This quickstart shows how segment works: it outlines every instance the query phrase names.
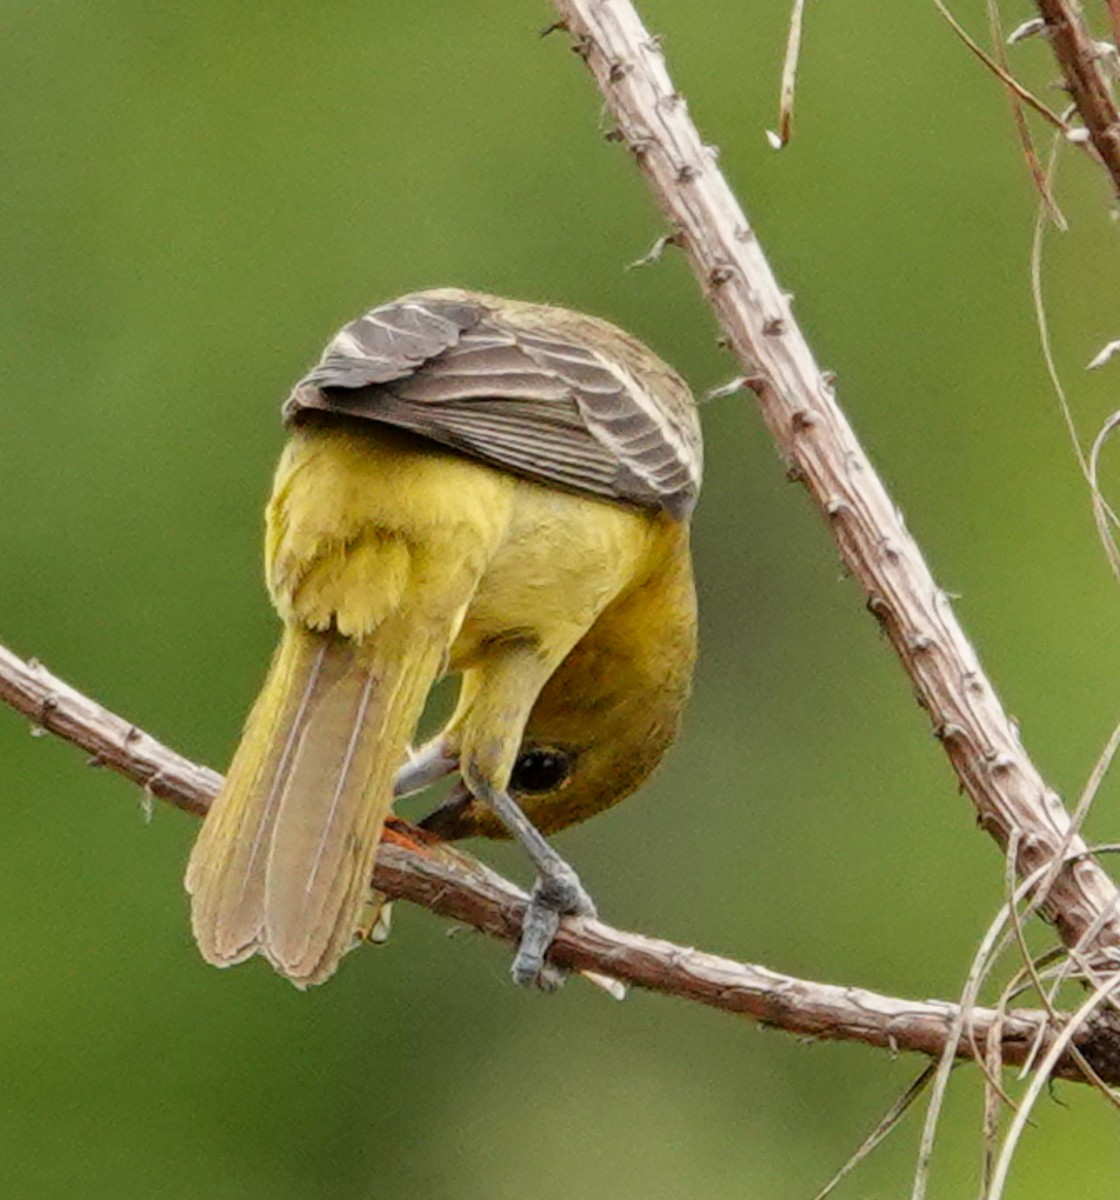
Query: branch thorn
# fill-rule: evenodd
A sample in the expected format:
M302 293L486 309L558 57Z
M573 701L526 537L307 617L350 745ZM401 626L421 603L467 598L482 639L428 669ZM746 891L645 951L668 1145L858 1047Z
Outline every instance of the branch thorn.
M629 271L659 262L668 246L680 246L680 235L679 231L662 235L657 238L648 252L638 259L628 264L625 269Z
M741 391L747 383L747 377L739 374L726 383L706 391L701 398L703 403L711 400L725 398Z
M1120 352L1120 339L1108 342L1101 350L1087 365L1087 370L1096 370L1103 366L1107 363Z
M1033 18L1022 23L1009 34L1006 40L1008 46L1015 45L1037 35L1046 33L1046 22L1041 18Z

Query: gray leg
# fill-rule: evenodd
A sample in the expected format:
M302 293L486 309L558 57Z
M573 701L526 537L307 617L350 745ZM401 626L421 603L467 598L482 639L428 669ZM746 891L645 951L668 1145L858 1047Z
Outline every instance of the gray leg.
M399 798L419 791L455 772L459 765L457 756L449 754L442 739L437 737L412 754L409 759L397 772L394 783L394 797Z
M481 786L475 791L493 810L509 831L522 845L538 871L538 877L531 894L523 923L521 940L511 970L514 981L523 986L534 984L545 990L555 990L564 976L545 963L545 956L556 934L561 916L571 914L596 917L595 906L575 871L553 848L530 821L508 793Z

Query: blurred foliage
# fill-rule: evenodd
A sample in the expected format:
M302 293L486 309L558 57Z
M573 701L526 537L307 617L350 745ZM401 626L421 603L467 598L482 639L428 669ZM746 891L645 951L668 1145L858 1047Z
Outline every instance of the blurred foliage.
M680 256L626 273L662 229L631 162L600 136L600 100L561 37L537 40L551 8L518 0L301 4L7 2L0 9L0 372L0 637L203 762L225 763L276 633L259 578L260 509L279 444L278 402L335 328L370 304L420 286L452 283L577 306L618 320L708 389L734 373ZM137 792L0 713L0 905L5 985L0 991L0 1187L16 1197L431 1198L808 1197L848 1154L920 1066L856 1047L810 1047L697 1008L639 994L618 1006L578 982L546 1000L507 983L505 951L404 910L389 948L356 954L329 988L300 995L256 963L222 975L193 953L179 880L194 824L163 807L145 824ZM810 7L794 145L769 151L788 2L648 3L642 6L700 123L740 191L823 362L839 372L842 396L1052 783L1075 793L1117 718L1116 592L1095 542L1084 488L1042 369L1026 280L1034 201L1002 93L927 6L862 1ZM954 995L1001 891L1001 860L974 824L910 691L805 497L785 477L752 405L735 397L705 409L709 475L695 527L705 647L687 730L671 761L640 797L561 839L611 921L790 971L924 997ZM1120 282L1106 185L1077 150L1066 151L1058 190L1073 232L1047 238L1045 277L1057 352L1086 431L1116 406L1117 366L1088 378L1081 368L1116 329ZM1015 1198L1116 1196L1115 1118L1088 1090L1064 1085L1040 1109L1012 1183ZM973 1195L981 1114L975 1081L960 1073L934 1166L933 1197ZM853 1198L903 1194L918 1139L913 1119L840 1193ZM1014 67L1042 91L1054 75L1044 43L1015 49ZM1091 823L1097 835L1115 829L1116 786L1105 785ZM483 846L490 860L524 878L511 850ZM960 15L982 30L983 6L970 0Z

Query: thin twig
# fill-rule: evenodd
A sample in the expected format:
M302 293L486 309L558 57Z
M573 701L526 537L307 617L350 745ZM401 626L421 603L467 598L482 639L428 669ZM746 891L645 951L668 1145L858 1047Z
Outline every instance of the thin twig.
M1014 89L1007 87L1006 91L1024 158L1042 203L1055 225L1064 232L1068 229L1068 224L1053 194L1048 176L1039 159L1025 114L1022 99ZM1002 71L1010 77L1010 66L1008 61L999 0L988 0L988 15L995 60Z
M1098 435L1087 460L1066 390L1058 369L1051 338L1042 277L1044 239L1047 227L1047 210L1041 201L1036 216L1030 254L1030 287L1040 346L1048 376L1055 393L1066 429L1081 471L1089 487L1098 536L1114 576L1120 582L1120 552L1113 529L1120 526L1120 520L1104 496L1099 485L1097 467L1099 451L1112 426L1110 421ZM1045 173L1047 184L1051 188L1056 173L1062 141L1059 136L1054 136Z
M1022 85L973 38L954 16L943 0L933 0L934 5L953 31L970 51L1004 84L1011 93L1041 116L1052 126L1067 135L1070 131L1066 122Z
M1000 1200L1003 1194L1014 1153L1036 1102L1051 1076L1052 1067L1075 1036L1078 1029L1092 1017L1106 997L1120 985L1120 972L1102 981L1071 1018L1062 1033L1051 1045L1034 1076L1009 1128L985 1200Z
M931 1080L936 1070L936 1064L931 1061L908 1086L847 1161L816 1196L813 1200L825 1200L848 1175L881 1144L898 1125Z
M1080 829L1088 815L1090 809L1120 747L1120 723L1118 723L1096 762L1073 814L1073 828ZM1078 945L1069 948L1067 957L1056 972L1048 993L1039 987L1038 992L1046 1010L1053 1018L1060 988L1072 974L1075 967L1081 970L1083 977L1096 985L1100 980ZM1117 1008L1117 1001L1110 996L1107 1001L1113 1008ZM1092 937L1092 926L1084 934L1086 940ZM1115 1105L1117 1101L1110 1091L1108 1095Z
M1088 462L1088 479L1091 491L1094 511L1094 517L1099 536L1115 578L1120 582L1120 547L1118 547L1114 530L1120 527L1120 519L1105 498L1100 488L1099 475L1099 459L1104 446L1120 423L1120 412L1111 415L1104 423L1093 441Z
M1002 1075L1003 1063L998 1042L994 1037L989 1045L986 1062L982 1132L981 1181L980 1192L981 1198L986 1193L993 1173L998 1139L1000 1118L1002 1113ZM1007 1005L996 1005L997 1029L1002 1026L1002 1015Z
M1015 941L1019 948L1024 968L1047 1013L1051 1026L1061 1025L1062 1017L1056 1008L1057 984L1049 994L1039 974L1034 958L1027 943L1022 917L1014 898L1015 882L1013 855L1009 852L1006 877L1007 908ZM1120 1101L1079 1052L1075 1046L1071 1046L1071 1050L1083 1071L1087 1080L1115 1107L1120 1107ZM1075 812L1075 828L1079 828L1078 815L1083 815L1084 804ZM1039 883L1039 892L1043 894L1047 886L1047 877ZM1107 752L1109 759L1116 748L1112 744ZM1024 1072L1032 1061L1028 1058L1028 1063L1024 1065ZM1032 1055L1037 1052L1037 1044L1032 1049Z
M985 1065L986 1084L989 1089L999 1086L987 1070L987 1054L982 1053L976 1039L972 1021L980 988L1010 936L1002 934L1004 924L1016 910L1020 894L1025 895L1035 885L1030 881L1024 881L1016 892L1013 882L1007 904L998 914L981 941L967 975L959 1003L958 1014L937 1066L921 1136L910 1200L924 1200L927 1191L935 1141L953 1067L957 1062L961 1040L967 1030L973 1054L977 1062ZM1005 857L1012 873L1017 860L1020 837L1018 830L1012 830Z
M787 145L792 137L795 94L803 24L804 0L793 0L784 62L781 80L778 127L776 131L768 131L769 142L774 149L780 149Z

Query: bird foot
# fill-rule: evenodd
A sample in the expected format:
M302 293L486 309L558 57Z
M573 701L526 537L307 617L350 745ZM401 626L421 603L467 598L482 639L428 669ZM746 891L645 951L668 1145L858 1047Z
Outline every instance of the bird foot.
M573 869L563 862L548 874L539 876L533 888L523 921L521 939L510 971L514 981L521 986L533 986L545 992L557 991L565 980L568 973L544 960L557 932L563 915L597 916L595 905Z

